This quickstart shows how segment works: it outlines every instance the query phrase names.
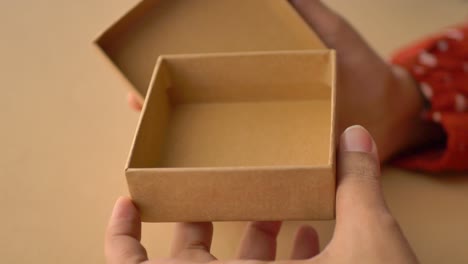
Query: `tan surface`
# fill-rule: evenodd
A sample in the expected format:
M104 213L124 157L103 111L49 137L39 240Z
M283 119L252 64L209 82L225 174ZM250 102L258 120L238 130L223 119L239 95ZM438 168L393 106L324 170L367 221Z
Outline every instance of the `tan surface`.
M0 6L2 39L0 43L0 86L2 90L0 117L2 121L0 167L1 186L0 205L2 209L0 253L0 263L102 263L102 234L113 202L117 196L126 193L123 168L138 115L125 107L125 84L102 59L90 44L96 33L107 26L135 4L135 0L75 1L1 1ZM384 187L389 203L420 258L426 263L468 263L466 248L468 242L468 176L432 176L410 173L394 169L386 169L384 177ZM383 54L387 54L396 47L444 25L449 25L466 17L468 7L466 1L453 0L443 1L385 1L363 0L359 1L333 0L331 4L348 17ZM213 252L224 259L233 256L243 223L224 223L217 225ZM144 228L144 241L151 256L162 256L166 254L171 230L168 225L146 224ZM281 235L279 255L282 259L287 256L294 230L300 223L286 223ZM323 245L330 238L333 222L317 222Z

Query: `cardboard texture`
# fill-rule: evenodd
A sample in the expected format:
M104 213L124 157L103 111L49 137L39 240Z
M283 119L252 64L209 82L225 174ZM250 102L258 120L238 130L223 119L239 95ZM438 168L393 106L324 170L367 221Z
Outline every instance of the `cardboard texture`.
M130 155L126 170L127 179L131 196L140 209L143 221L151 222L182 221L270 220L296 220L329 219L334 217L335 177L334 128L335 78L335 51L317 51L289 51L160 56L157 62Z
M317 36L313 34L304 22L292 8L286 0L146 0L141 2L116 23L99 36L96 43L103 52L130 83L141 97L145 97L155 62L159 55L172 54L184 54L222 52L320 49L325 47Z
M334 171L333 112L334 102L334 52L322 50L326 47L285 0L144 0L137 5L116 23L99 36L96 43L110 61L130 83L132 88L146 101L126 170L130 193L142 212L142 221L188 221L325 219L334 217ZM197 55L177 55L173 54L201 54Z

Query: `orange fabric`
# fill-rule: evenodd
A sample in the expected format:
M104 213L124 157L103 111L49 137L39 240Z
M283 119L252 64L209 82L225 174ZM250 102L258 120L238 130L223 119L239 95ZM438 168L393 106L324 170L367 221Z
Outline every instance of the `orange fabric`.
M435 148L398 159L395 163L403 168L430 171L452 170L457 171L468 171L468 22L449 29L444 32L425 39L396 53L391 60L393 64L401 65L408 70L419 84L421 92L427 101L428 107L423 114L424 118L440 124L444 129L447 136L446 145L440 148Z

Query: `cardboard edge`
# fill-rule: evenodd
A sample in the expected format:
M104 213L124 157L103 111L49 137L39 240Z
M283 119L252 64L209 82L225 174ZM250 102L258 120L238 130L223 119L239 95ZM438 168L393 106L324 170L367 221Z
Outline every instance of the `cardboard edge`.
M125 171L134 172L140 172L144 171L157 172L184 172L188 171L195 172L193 171L202 172L215 172L238 171L279 171L277 170L286 171L300 170L319 169L331 169L334 167L330 165L322 165L320 166L242 166L236 167L238 166L218 167L182 167L172 168L174 167L168 168L135 168L127 167Z
M331 59L331 124L330 143L330 147L329 154L330 152L329 162L334 176L333 179L333 183L335 191L333 197L333 219L337 218L336 217L336 209L335 211L336 203L336 183L337 183L336 179L337 175L336 164L337 137L336 116L336 103L337 89L336 85L337 81L337 73L336 68L337 64L336 55L336 50L329 50L330 55Z
M146 109L148 104L148 100L146 100L150 97L148 95L144 101L136 128L131 145L130 152L128 156L127 161L125 166L125 170L126 172L130 168L130 164L133 157L135 144L136 144L137 138L139 134L140 128L141 125L146 113ZM156 60L155 67L154 67L149 86L147 95L148 94L152 92L157 75L157 73L161 65L165 59L161 56Z
M201 53L177 54L170 54L160 55L160 58L167 59L167 60L174 59L190 58L191 59L195 58L208 57L227 57L246 56L263 55L286 54L298 54L298 55L302 54L306 55L311 54L325 54L325 55L330 53L330 49L323 48L325 49L320 49L288 50L284 50L262 51L226 52Z

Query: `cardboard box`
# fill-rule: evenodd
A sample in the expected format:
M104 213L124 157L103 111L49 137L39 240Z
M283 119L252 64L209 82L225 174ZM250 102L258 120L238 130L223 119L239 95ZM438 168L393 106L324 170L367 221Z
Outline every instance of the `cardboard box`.
M147 98L126 170L130 193L140 208L143 221L177 221L326 219L333 218L335 193L333 120L334 110L334 54L330 51L311 52L302 50L324 49L324 45L293 9L286 0L143 0L98 37L95 43L141 98L145 98L155 62L161 54L151 84L151 95ZM193 55L165 56L169 54L193 54L198 53L217 53L209 55Z
M151 222L182 221L270 220L305 220L330 219L334 217L335 179L334 107L335 103L335 51L323 50L319 51L290 51L161 56L156 65L126 170L127 179L131 196L140 209L143 221Z
M100 49L129 82L131 87L143 98L146 94L154 65L159 55L174 54L257 51L321 49L325 46L293 9L286 0L146 0L141 2L97 38L96 43Z

